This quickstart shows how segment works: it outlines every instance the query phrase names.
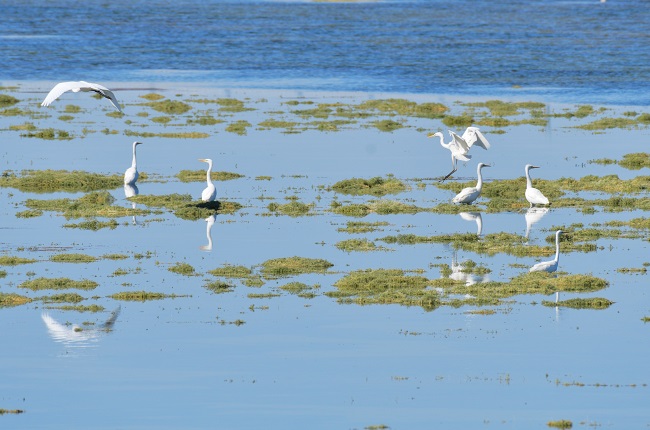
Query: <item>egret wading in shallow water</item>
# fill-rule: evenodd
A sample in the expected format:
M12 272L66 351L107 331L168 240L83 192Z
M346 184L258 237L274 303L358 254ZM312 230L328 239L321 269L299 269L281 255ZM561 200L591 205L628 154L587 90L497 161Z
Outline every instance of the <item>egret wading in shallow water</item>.
M529 272L534 272L545 271L551 273L556 271L558 266L560 249L559 242L559 238L562 232L560 229L556 233L556 237L555 241L556 245L556 251L555 258L552 260L538 263L529 269Z
M125 171L124 178L124 185L134 185L139 177L139 174L137 170L136 150L136 146L143 143L136 141L134 141L132 145L132 165Z
M206 174L206 178L207 186L202 192L201 198L203 202L213 202L216 198L216 189L214 185L211 180L211 172L213 163L211 159L198 159L200 161L208 163L208 166Z
M537 189L532 187L532 183L529 172L531 168L532 169L539 168L539 166L535 166L528 163L525 167L525 174L527 183L527 187L525 192L525 196L530 205L531 209L535 205L549 205L549 200Z
M75 92L94 92L109 100L118 111L123 112L113 92L104 86L94 83L90 83L83 81L73 81L69 82L63 82L56 85L53 88L48 94L40 106L48 106L59 97L66 92L70 91Z
M466 155L474 144L487 150L491 146L487 140L477 127L468 127L465 131L462 136L460 136L454 132L449 130L449 132L452 138L452 141L446 144L442 133L438 132L428 135L428 137L439 137L441 146L451 151L452 164L453 170L442 179L441 182L445 180L457 171L457 160L468 161L471 159L471 155Z
M452 199L452 202L457 203L461 203L470 204L476 200L480 196L482 189L483 183L481 171L482 167L490 167L492 166L483 163L479 163L477 167L477 173L478 179L476 187L469 187L465 188Z

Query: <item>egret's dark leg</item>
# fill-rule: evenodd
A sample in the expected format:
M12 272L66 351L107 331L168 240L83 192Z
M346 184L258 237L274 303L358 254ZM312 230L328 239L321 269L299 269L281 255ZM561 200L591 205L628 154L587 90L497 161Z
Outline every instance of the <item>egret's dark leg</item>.
M456 172L457 170L455 167L454 170L453 170L449 173L442 179L439 181L442 182L449 178L452 174Z

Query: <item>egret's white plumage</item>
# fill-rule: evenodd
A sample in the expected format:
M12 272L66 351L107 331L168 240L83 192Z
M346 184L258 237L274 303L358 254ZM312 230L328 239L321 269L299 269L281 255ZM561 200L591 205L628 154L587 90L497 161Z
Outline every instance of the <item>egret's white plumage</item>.
M481 169L484 167L490 167L492 166L483 163L479 163L477 167L477 173L478 179L476 187L469 187L465 188L452 199L452 202L457 203L464 203L469 204L473 202L480 196L482 189L483 183Z
M444 143L444 138L442 132L437 132L428 136L429 137L439 137L441 146L451 151L452 164L453 170L442 179L443 182L457 170L457 160L468 161L471 159L471 155L467 154L472 146L476 145L486 150L490 148L490 144L477 127L468 127L461 137L449 129L449 133L452 138L452 141L448 143Z
M139 177L139 174L137 170L136 150L136 146L143 143L136 141L134 141L132 145L132 165L125 171L124 178L124 185L134 185Z
M208 166L206 174L206 178L207 186L202 192L201 199L205 202L213 202L216 198L216 189L214 185L211 180L211 172L213 163L211 159L198 159L200 161L208 163Z
M556 271L558 266L560 249L559 242L559 238L562 232L560 229L556 233L556 237L555 241L556 245L556 251L555 258L552 260L538 263L533 266L529 269L529 272L533 272L544 271L551 273Z
M532 187L532 182L529 174L530 169L539 168L539 166L535 166L528 163L525 167L525 171L527 186L525 193L525 197L530 204L531 209L535 205L549 205L549 200L537 189Z
M70 82L63 82L55 85L45 98L41 105L42 106L48 106L55 100L67 91L78 92L88 92L93 91L108 99L118 111L123 112L113 92L107 88L99 84L82 81L72 81Z

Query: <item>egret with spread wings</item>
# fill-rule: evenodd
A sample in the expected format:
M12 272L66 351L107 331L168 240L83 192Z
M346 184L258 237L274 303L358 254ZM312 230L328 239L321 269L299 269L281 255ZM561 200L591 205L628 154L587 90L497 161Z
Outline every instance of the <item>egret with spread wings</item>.
M123 112L113 92L107 88L99 84L82 81L72 81L68 82L63 82L56 85L53 88L48 94L40 106L48 106L63 94L68 91L77 92L94 92L109 100L118 111Z
M490 148L490 144L477 127L468 127L461 137L450 129L449 132L452 138L452 141L448 143L444 143L444 138L442 132L437 132L428 136L429 137L440 137L441 146L451 151L452 164L453 170L441 180L444 181L457 171L457 160L468 161L472 158L468 153L472 146L476 145L486 150Z

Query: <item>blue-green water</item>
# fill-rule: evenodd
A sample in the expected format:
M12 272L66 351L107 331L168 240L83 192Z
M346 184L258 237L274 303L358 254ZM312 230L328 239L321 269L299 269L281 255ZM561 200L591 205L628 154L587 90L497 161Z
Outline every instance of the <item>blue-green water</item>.
M281 88L381 92L424 93L508 96L551 99L573 103L650 104L650 45L643 23L650 22L650 11L641 0L531 1L522 0L490 1L423 0L352 3L332 3L269 1L173 0L88 2L58 0L2 1L0 41L3 57L0 79L14 80L157 81L183 81L206 82L225 87Z

